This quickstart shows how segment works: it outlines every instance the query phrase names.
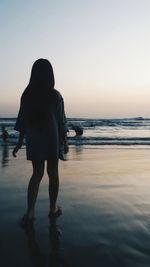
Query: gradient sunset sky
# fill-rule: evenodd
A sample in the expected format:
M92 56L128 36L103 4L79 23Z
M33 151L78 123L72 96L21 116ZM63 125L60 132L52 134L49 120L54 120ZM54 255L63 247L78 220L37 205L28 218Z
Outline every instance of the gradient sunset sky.
M0 74L0 117L16 117L18 112L20 97L29 80L31 68L34 61L39 58L47 58L52 64L54 69L56 84L55 88L61 92L64 98L67 117L113 118L128 117L135 117L139 116L150 117L150 0L42 0L22 0L0 0L0 18L1 34L0 51L1 55Z

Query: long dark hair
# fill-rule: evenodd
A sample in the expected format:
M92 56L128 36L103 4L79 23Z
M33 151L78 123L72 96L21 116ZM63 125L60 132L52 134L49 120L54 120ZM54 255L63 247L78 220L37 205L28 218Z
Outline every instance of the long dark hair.
M51 63L46 59L41 58L37 60L33 64L32 68L29 83L22 96L22 100L25 102L27 111L27 119L30 124L34 127L39 128L43 127L46 125L48 118L48 114L49 106L53 101L54 103L54 94L53 94L55 82L53 70Z

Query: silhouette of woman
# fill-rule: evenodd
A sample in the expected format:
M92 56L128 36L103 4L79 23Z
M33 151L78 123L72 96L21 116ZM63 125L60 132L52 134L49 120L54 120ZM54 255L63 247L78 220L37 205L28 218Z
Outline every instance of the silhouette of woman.
M44 173L45 161L47 161L47 171L49 178L49 194L50 208L49 217L56 217L62 214L61 208L56 205L59 187L58 163L59 159L63 159L63 153L68 153L67 136L67 125L65 116L63 99L61 95L54 87L55 82L54 78L53 69L49 61L45 59L38 59L33 65L31 72L31 76L27 87L23 93L21 99L20 109L18 115L15 126L15 130L20 132L18 142L13 151L13 156L16 157L16 154L21 147L25 136L26 142L26 148L27 160L32 160L33 173L28 186L27 199L27 210L20 223L24 225L32 223L34 219L34 211L35 205L40 183Z

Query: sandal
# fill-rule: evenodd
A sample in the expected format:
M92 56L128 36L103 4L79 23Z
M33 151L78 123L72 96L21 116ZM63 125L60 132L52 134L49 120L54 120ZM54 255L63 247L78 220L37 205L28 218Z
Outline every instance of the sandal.
M54 212L50 212L48 216L48 217L52 219L55 218L60 217L58 216L62 215L62 210L60 206L57 206L57 210Z
M25 213L20 222L20 226L23 227L27 227L32 226L35 219L33 216L33 218L29 218Z

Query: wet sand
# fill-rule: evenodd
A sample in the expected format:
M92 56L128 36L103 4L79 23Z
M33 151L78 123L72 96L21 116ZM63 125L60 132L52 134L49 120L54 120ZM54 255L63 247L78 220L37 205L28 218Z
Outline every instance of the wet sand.
M60 186L59 203L63 209L63 214L57 221L56 225L49 224L48 216L48 179L46 173L42 181L36 207L36 220L33 228L26 231L19 227L19 220L25 211L26 203L26 192L27 186L31 172L31 163L25 159L25 149L20 150L16 159L11 156L11 149L5 146L0 146L1 161L0 174L0 234L1 238L0 247L1 255L0 262L1 266L13 266L17 267L32 266L38 267L51 266L67 266L76 267L85 266L104 267L108 266L135 267L150 267L150 149L133 149L93 148L71 147L68 157L68 161L64 162L60 162Z

